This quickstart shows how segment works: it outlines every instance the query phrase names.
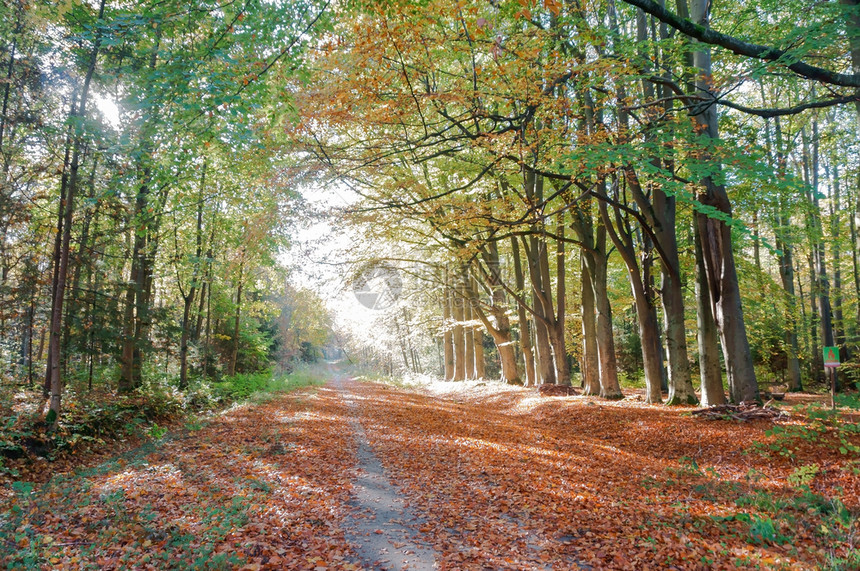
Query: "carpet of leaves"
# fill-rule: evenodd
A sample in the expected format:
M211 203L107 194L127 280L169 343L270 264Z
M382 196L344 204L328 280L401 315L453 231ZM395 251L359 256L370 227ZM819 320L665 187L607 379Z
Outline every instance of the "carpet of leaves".
M20 501L0 524L5 534L0 541L0 568L181 569L359 569L338 525L348 508L354 444L341 399L331 389L307 389L255 407L242 406L221 415L206 426L156 442L88 471L53 479L34 493L19 493Z
M349 500L355 472L355 443L348 416L357 414L374 450L407 504L423 519L418 540L437 549L439 569L817 569L859 547L860 532L856 519L860 481L839 452L813 445L798 448L792 458L749 453L754 441L767 441L768 421L739 422L703 420L686 414L691 410L645 405L630 399L611 403L590 397L541 397L532 389L464 383L438 383L408 390L378 383L351 381L347 385L359 407L349 410L336 391L328 387L298 391L261 405L238 407L193 430L183 430L89 470L58 477L33 490L18 484L16 505L0 515L0 567L15 568L349 570L367 568L345 541L344 531L356 517ZM799 466L817 465L806 491L842 501L853 519L840 533L824 527L816 510L795 501L799 490L788 482ZM772 525L756 534L755 522Z
M794 458L767 458L748 452L755 440L766 441L771 422L710 421L691 417L688 409L644 405L630 399L611 403L588 397L541 398L533 390L435 382L432 389L407 392L382 385L358 385L363 418L370 442L414 509L429 522L423 530L444 557L442 569L749 569L816 569L845 555L860 539L857 512L860 481L841 454L814 446L799 450ZM787 482L798 466L814 463L822 468L810 488L828 498L840 493L853 515L839 542L806 503L785 499L803 496ZM773 533L757 534L751 523L773 522ZM783 513L779 517L764 508L777 504Z

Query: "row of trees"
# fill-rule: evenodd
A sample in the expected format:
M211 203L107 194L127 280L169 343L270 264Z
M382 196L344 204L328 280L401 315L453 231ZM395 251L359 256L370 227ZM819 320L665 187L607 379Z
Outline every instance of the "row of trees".
M444 375L454 380L470 375L476 344L464 335L478 321L494 342L503 380L511 382L570 384L572 367L579 370L586 393L619 397L617 332L632 308L648 402L662 402L661 389L668 389L668 403L696 403L692 377L698 368L703 403L724 403L723 370L731 401L758 400L759 375L768 370L794 390L821 374L820 346L839 345L847 357L854 354L860 335L857 239L859 157L860 6L852 1L811 6L780 3L731 5L712 15L708 1L677 2L675 12L647 0L579 2L355 2L318 48L314 78L299 95L301 121L294 136L338 184L347 184L362 197L348 220L390 249L375 248L374 257L416 260L429 267L418 290L434 289L433 304L413 313L426 325L434 312ZM711 30L709 21L732 22L734 37ZM809 61L832 61L832 69L813 66Z
M284 271L277 266L277 252L287 243L290 220L298 206L292 173L267 150L269 134L279 129L290 96L282 87L294 70L305 35L325 11L325 3L207 2L61 2L4 0L0 14L0 64L2 68L0 126L0 360L5 376L41 385L50 401L49 422L59 418L63 389L68 379L103 382L124 392L136 389L147 375L169 372L183 389L192 375L212 376L268 367L283 300L299 300L301 293L286 290ZM298 354L303 344L319 341L295 332L282 337L280 350L287 356Z

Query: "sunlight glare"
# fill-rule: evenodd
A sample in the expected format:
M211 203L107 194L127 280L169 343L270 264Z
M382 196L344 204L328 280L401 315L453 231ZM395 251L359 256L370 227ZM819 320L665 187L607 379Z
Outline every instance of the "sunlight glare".
M110 126L116 129L120 126L120 112L118 107L114 101L111 98L96 94L94 98L96 106Z

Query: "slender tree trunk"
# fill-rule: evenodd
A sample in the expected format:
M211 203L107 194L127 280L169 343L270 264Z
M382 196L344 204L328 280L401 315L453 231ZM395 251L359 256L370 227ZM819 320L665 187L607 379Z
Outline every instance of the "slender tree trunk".
M98 204L91 215L84 216L81 225L80 237L78 241L78 246L73 257L74 263L72 278L66 302L67 309L64 327L62 344L64 351L68 352L71 339L72 324L79 311L79 288L81 271L84 266L84 261L90 259L90 230L92 222L98 218ZM94 155L93 163L87 185L89 189L89 198L93 198L95 191L95 179L98 168L98 155Z
M57 211L57 219L52 258L52 264L51 307L48 330L50 331L57 311L56 303L63 233L71 164L74 141L73 127L70 120L67 131L60 189L59 204ZM47 399L51 393L52 361L52 346L49 340L48 347L47 364L43 387L43 397ZM78 94L74 92L69 113L71 118L76 115L77 98ZM42 351L40 346L40 359Z
M601 224L597 226L594 253L594 265L588 269L591 276L596 309L596 325L600 378L600 397L610 399L618 399L623 397L618 379L611 308L608 293L607 282L608 256L605 226Z
M132 306L125 309L124 316L127 320L123 327L124 336L122 345L121 376L118 385L119 392L128 392L141 385L142 344L148 337L150 322L150 311L149 304L151 289L154 252L156 245L150 243L150 237L156 234L153 224L153 207L150 202L153 183L152 169L149 163L152 158L151 141L156 119L154 115L150 114L145 118L141 133L140 165L142 172L142 178L135 201L134 213L131 222L134 232L134 238L131 258L130 277L126 293L126 303ZM149 68L152 72L156 67L158 51L160 43L160 34L157 28L157 40L150 53Z
M18 36L23 32L23 15L25 7L24 2L18 1L16 7L16 22L12 34L12 39L11 44L8 50L9 58L6 68L2 105L0 108L0 156L3 160L4 174L8 172L9 165L4 146L6 132L9 105L9 101L13 85L13 77L18 46Z
M449 281L446 275L444 276L443 295L443 329L442 340L444 356L444 379L450 382L454 377L455 362L454 349L453 329L452 302L452 297L449 287ZM446 274L448 270L443 270Z
M481 328L477 326L473 327L475 362L475 379L483 379L486 377L485 366L485 356L483 348L483 332Z
M792 243L790 219L787 214L788 208L784 197L780 195L776 208L776 213L774 217L774 232L776 247L778 251L777 257L778 269L785 294L785 312L786 326L785 339L787 360L786 365L786 374L787 390L791 392L802 391L802 384L799 357L797 306L797 298L795 294L794 277L794 247ZM776 144L774 153L779 176L785 176L786 162L783 150L783 142L781 122L778 116L774 121ZM770 131L768 123L766 131L768 143L770 143Z
M185 389L188 384L188 344L191 333L190 328L191 311L195 300L196 291L201 272L201 263L203 232L203 217L204 191L206 183L207 160L203 162L197 208L195 240L195 253L191 281L188 293L183 295L183 316L181 325L180 344L180 388Z
M598 395L600 391L598 355L595 326L595 304L590 273L584 258L587 254L580 252L581 280L581 303L583 346L582 368L583 388L583 394L590 395Z
M801 132L802 140L804 178L807 184L806 198L809 204L806 222L810 248L807 260L810 279L810 304L812 319L810 335L813 346L813 376L825 381L821 345L832 346L832 331L830 315L829 286L826 275L823 271L823 237L821 233L820 208L817 196L818 186L817 123L813 121L813 146L811 150L805 127Z
M571 385L569 363L567 358L565 320L566 316L566 262L564 213L557 213L556 233L558 237L556 251L556 314L553 318L552 340L556 369L556 379L558 384L567 386ZM549 283L548 267L544 280Z
M532 301L535 314L534 328L535 334L536 362L536 370L539 384L543 383L554 384L556 379L549 333L546 321L547 317L544 311L544 307L538 296L546 292L541 292L541 282L538 253L539 248L546 246L535 240L530 247L524 243L532 284Z
M833 329L832 310L830 298L830 287L826 263L824 241L823 227L821 219L821 209L818 197L820 163L819 156L819 137L817 120L813 119L812 126L812 187L811 191L812 211L812 220L815 238L813 251L814 255L817 287L819 298L819 307L821 319L820 324L820 332L821 340L824 346L834 346L835 342Z
M57 428L61 411L62 380L61 373L61 348L60 343L63 326L63 305L68 268L71 238L71 230L74 214L74 206L78 184L78 173L80 165L80 155L83 144L82 119L85 117L90 85L95 69L102 41L101 35L97 33L89 58L88 66L76 111L71 118L73 123L77 121L69 168L68 184L65 199L65 204L60 207L64 210L63 233L57 269L57 277L49 342L50 398L48 421L52 431ZM105 0L101 0L97 19L100 23L104 16Z
M844 354L840 356L844 361L849 358L844 321L841 264L841 241L840 237L841 217L841 183L837 159L833 156L831 211L830 222L832 243L831 252L833 264L833 318L834 340L837 346L841 347Z
M241 313L242 295L244 279L245 251L243 247L240 261L236 298L236 303L233 332L231 353L228 371L228 376L234 376L236 372L239 348L239 340Z
M183 297L183 315L181 324L180 345L180 352L179 356L180 362L180 380L179 384L181 390L188 387L188 358L189 324L192 304L194 303L195 288L192 286L188 294Z
M804 292L802 277L799 260L793 272L796 277L796 286L798 294L798 306L800 311L804 343L806 355L811 355L811 362L809 371L811 379L814 375L814 361L817 355L814 355L815 347L815 336L814 327L811 328L807 326L811 321L814 321L814 316L807 316L807 304ZM814 305L814 297L812 302Z
M802 391L802 385L798 355L799 351L797 333L797 321L795 316L797 307L794 284L793 250L792 246L780 238L781 232L777 232L776 246L780 253L777 257L778 268L786 299L786 323L787 383L787 391Z
M465 318L464 304L466 303L461 294L462 288L456 287L452 290L453 298L453 308L454 326L453 330L454 360L455 364L453 381L462 381L466 379L467 372L464 322Z
M525 308L522 303L517 302L517 312L519 324L520 340L524 363L524 368L526 376L525 383L528 386L533 386L538 384L533 349L530 323L526 308ZM524 273L522 268L519 245L515 237L511 237L511 242L515 274L516 290L520 297L525 297L525 290Z
M465 269L462 278L462 290L464 327L465 349L465 371L467 379L476 379L475 352L475 340L474 329L472 321L472 302L471 297L467 293L471 279Z

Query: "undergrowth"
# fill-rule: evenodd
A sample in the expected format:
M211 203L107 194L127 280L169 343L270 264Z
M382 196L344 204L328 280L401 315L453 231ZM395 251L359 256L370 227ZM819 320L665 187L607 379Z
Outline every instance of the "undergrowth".
M766 484L764 474L751 468L743 482L722 477L714 467L701 468L694 458L685 456L679 460L679 466L667 468L667 478L647 478L642 485L649 489L683 486L688 488L692 496L704 501L724 506L728 513L707 518L725 533L740 529L748 543L755 545L775 545L789 548L802 538L812 536L818 544L823 546L821 568L832 571L860 570L860 514L846 506L838 489L824 494L815 482L827 473L821 462L800 463L799 459L813 458L818 454L831 456L836 452L846 460L836 469L845 470L857 475L860 464L859 427L838 412L814 404L794 407L794 418L799 419L790 424L777 424L765 432L766 440L755 442L748 452L769 458L782 457L798 464L786 478L782 489ZM841 406L856 409L860 408L857 395L842 395L839 402Z
M321 382L321 372L310 368L300 368L288 374L275 374L270 370L257 373L240 374L217 381L192 379L187 389L179 390L176 380L154 375L144 380L141 387L128 394L120 394L98 387L93 391L77 385L68 386L63 401L63 414L57 430L48 433L46 424L39 414L38 406L42 399L38 391L6 386L0 392L0 410L6 418L0 422L0 476L19 477L18 463L37 458L52 460L65 453L75 453L102 446L111 441L123 441L131 437L159 439L165 436L169 426L183 423L191 430L201 427L199 417L237 403L266 401L278 394Z

